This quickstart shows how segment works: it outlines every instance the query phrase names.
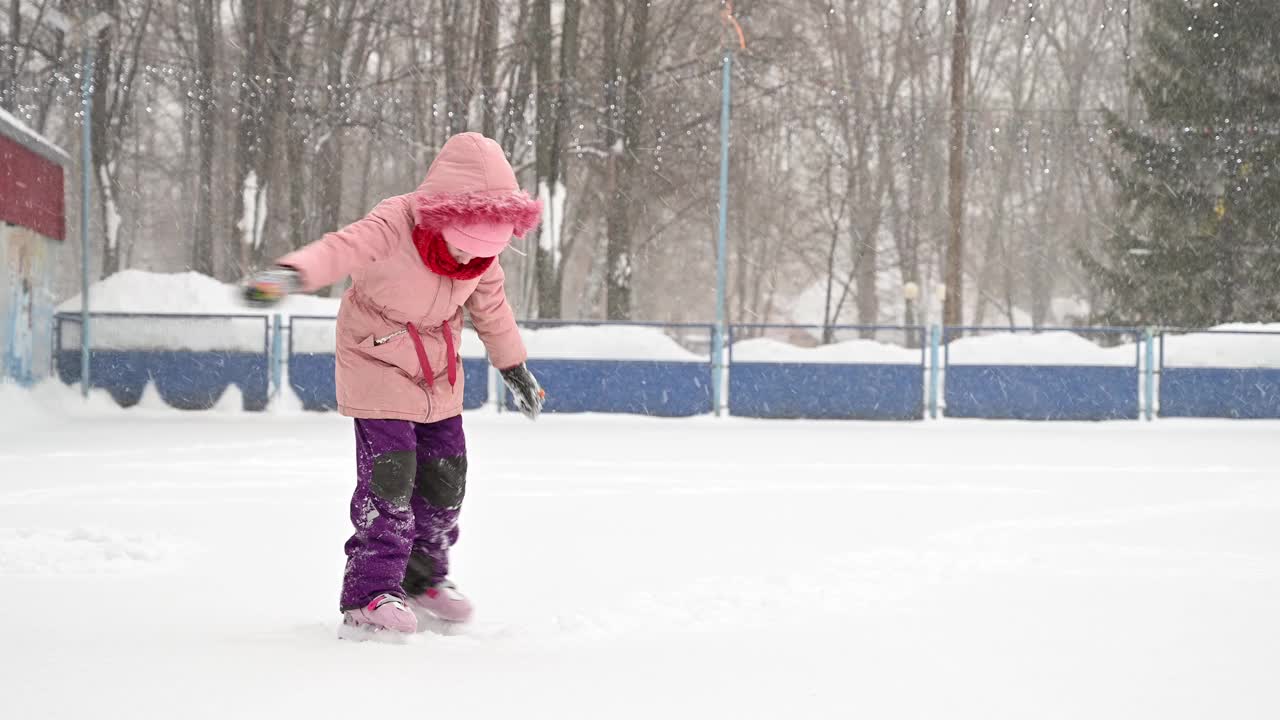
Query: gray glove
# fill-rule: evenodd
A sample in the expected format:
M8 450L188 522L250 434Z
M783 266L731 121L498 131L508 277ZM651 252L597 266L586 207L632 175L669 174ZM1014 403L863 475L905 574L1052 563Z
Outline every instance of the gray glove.
M536 420L542 409L545 399L545 392L524 363L515 367L500 371L505 384L510 390L514 396L516 405L520 412L532 420Z

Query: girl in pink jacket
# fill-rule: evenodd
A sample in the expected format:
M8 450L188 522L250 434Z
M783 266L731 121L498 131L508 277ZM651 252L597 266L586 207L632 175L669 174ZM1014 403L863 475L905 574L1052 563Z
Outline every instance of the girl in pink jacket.
M504 274L497 257L514 236L521 237L540 222L541 204L519 189L512 169L498 143L477 133L462 133L447 140L417 191L384 200L362 219L280 259L274 268L258 274L246 285L245 299L253 305L272 305L290 292L316 290L350 275L353 283L343 296L337 321L336 378L339 411L355 419L357 484L349 509L355 532L346 544L347 561L340 603L343 637L415 632L420 621L467 622L473 605L448 579L448 551L458 538L458 517L464 494L467 464L461 414L464 388L457 347L466 308L492 363L500 371L523 413L535 419L542 406L543 392L525 365L526 351L504 291Z

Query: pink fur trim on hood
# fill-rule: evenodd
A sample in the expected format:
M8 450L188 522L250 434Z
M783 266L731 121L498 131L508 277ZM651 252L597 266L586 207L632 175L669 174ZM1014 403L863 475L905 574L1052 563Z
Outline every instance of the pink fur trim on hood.
M515 237L522 237L539 224L543 206L542 202L531 197L527 192L516 190L497 195L475 193L445 193L419 194L416 199L415 215L418 224L428 229L442 229L450 225L468 225L480 223L512 223Z
M508 224L514 225L514 236L521 237L538 225L543 205L520 189L514 172L501 146L494 140L474 132L463 132L449 138L433 161L415 195L414 208L416 224L428 229L443 229L451 225Z

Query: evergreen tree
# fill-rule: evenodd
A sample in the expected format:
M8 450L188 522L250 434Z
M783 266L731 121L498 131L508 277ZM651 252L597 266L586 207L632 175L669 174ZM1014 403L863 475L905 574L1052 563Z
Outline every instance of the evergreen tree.
M1107 113L1114 153L1111 170L1119 188L1120 221L1107 242L1103 261L1084 259L1098 281L1103 303L1099 320L1113 324L1196 327L1231 321L1280 321L1280 108L1280 44L1274 32L1280 25L1280 3L1276 0L1149 0L1149 23L1145 30L1146 56L1133 81L1147 117L1130 125L1115 113Z

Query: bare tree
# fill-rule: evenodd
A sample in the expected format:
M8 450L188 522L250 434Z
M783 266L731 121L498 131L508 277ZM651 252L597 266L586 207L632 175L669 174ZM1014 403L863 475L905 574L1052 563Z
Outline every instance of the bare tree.
M569 106L574 85L578 56L578 28L580 9L580 0L564 0L559 38L559 67L553 71L553 41L550 0L534 0L534 17L531 29L535 55L534 63L537 80L536 105L537 122L535 158L535 185L538 195L544 201L544 222L534 234L537 294L536 305L539 318L557 318L561 316L563 250L562 243L564 201L562 145L569 118Z
M281 95L287 75L283 73L289 36L287 23L292 14L293 0L241 0L239 37L243 55L238 78L237 128L231 216L233 220L230 248L237 248L241 273L264 262L268 190L271 183L275 144L271 140L271 130L281 102Z
M93 120L95 141L92 148L92 158L102 216L103 240L102 275L109 275L120 269L120 229L122 222L121 189L123 168L121 162L130 135L136 86L135 79L142 64L141 45L148 32L154 1L145 0L121 9L111 0L107 12L133 11L122 13L113 33L104 33L98 37L94 72Z
M213 206L215 131L214 75L217 69L215 46L218 40L220 21L218 5L214 0L193 0L191 4L196 36L195 71L195 97L198 144L198 165L197 206L191 267L194 271L210 275L214 274L214 217Z
M500 16L498 0L480 0L476 48L476 52L482 101L481 106L481 133L488 137L494 137L497 129L497 70L499 46Z
M610 204L607 213L607 318L617 320L627 320L631 318L633 260L631 252L632 232L630 205L636 200L632 193L636 183L637 156L642 119L642 95L647 74L647 55L649 3L638 3L627 10L634 13L629 27L630 41L627 53L621 112L618 118L621 128L609 150L612 176ZM621 75L615 61L609 87L614 88ZM622 45L622 31L618 25L617 44ZM616 102L616 90L606 90L606 98L612 95ZM614 4L611 0L606 3L613 13Z
M968 48L968 0L955 0L951 72L951 134L949 172L950 193L949 198L950 235L947 247L946 294L943 314L945 323L957 326L963 324L963 277L964 259L963 228L965 212L964 196L966 119L965 112Z

